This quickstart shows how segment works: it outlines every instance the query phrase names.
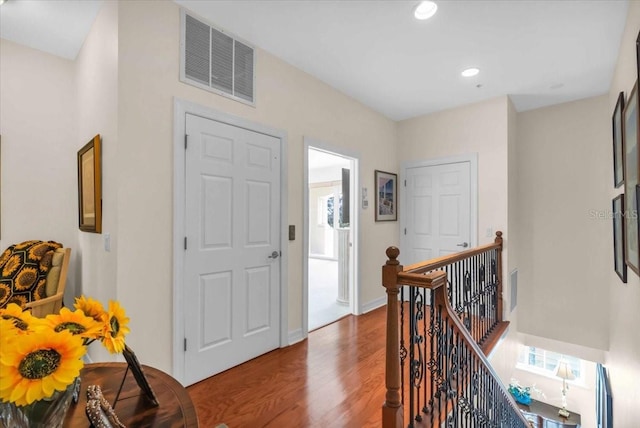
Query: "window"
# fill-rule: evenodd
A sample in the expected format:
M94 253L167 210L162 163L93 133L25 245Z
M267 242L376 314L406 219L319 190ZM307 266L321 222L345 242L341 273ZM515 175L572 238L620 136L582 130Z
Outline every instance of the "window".
M560 360L567 362L576 378L573 382L582 383L582 379L584 371L583 366L583 361L579 358L550 351L535 347L527 346L522 346L519 355L517 367L524 370L551 377L556 378L555 372Z
M329 198L333 198L333 195L329 195L325 196L321 196L317 198L317 226L323 226L327 225Z

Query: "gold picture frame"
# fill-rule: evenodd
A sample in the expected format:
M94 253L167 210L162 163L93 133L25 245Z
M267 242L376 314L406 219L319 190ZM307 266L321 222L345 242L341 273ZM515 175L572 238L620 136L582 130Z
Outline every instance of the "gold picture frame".
M101 139L99 133L83 147L79 150L77 155L78 165L78 189L79 229L86 232L101 233L102 214L101 173Z

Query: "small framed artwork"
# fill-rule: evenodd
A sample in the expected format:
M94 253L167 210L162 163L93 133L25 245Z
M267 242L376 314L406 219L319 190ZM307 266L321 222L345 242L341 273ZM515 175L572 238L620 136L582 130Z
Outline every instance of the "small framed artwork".
M624 255L625 247L625 236L624 232L625 228L624 219L625 208L624 199L624 195L621 194L612 200L613 225L614 258L614 267L615 271L624 284L627 282L627 268Z
M640 31L639 31L636 42L636 49L637 67L637 79L640 80Z
M622 115L624 108L624 93L620 91L618 98L612 117L613 149L614 171L614 186L617 188L621 186L624 182L623 149Z
M397 188L397 174L376 170L375 171L375 182L377 194L376 193L375 221L397 221L397 206L398 201Z
M127 362L129 370L131 370L138 385L143 392L150 403L157 407L159 404L158 400L152 388L147 379L136 355L126 344L123 352L123 356Z
M101 187L101 140L100 135L96 135L93 139L86 144L83 148L79 150L77 155L78 167L78 184L79 206L79 229L86 232L101 233L102 202Z
M625 228L625 261L628 267L636 273L640 275L639 263L640 259L638 245L638 225L636 184L638 183L638 104L637 81L630 93L626 104L623 111L624 181L625 196L626 194L625 204L627 211L624 216Z

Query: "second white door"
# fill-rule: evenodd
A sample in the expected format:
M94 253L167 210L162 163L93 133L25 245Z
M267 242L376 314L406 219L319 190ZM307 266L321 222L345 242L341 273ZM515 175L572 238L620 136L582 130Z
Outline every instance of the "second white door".
M406 188L405 186L406 209L402 240L403 253L401 257L403 264L407 265L458 252L471 246L471 162L456 162L435 165L411 167L405 170Z

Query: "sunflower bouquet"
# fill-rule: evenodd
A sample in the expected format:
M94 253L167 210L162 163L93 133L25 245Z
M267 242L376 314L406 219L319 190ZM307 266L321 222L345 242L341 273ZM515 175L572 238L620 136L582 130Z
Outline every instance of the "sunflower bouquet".
M0 310L0 401L0 405L10 403L19 407L27 408L49 400L53 397L68 390L76 381L84 364L82 359L88 345L98 339L110 353L121 353L125 346L124 336L130 331L127 325L129 321L119 303L110 300L108 311L96 300L82 296L76 299L74 312L67 308L62 308L59 314L51 314L42 319L32 316L30 312L24 311L16 304L10 304L5 308Z

